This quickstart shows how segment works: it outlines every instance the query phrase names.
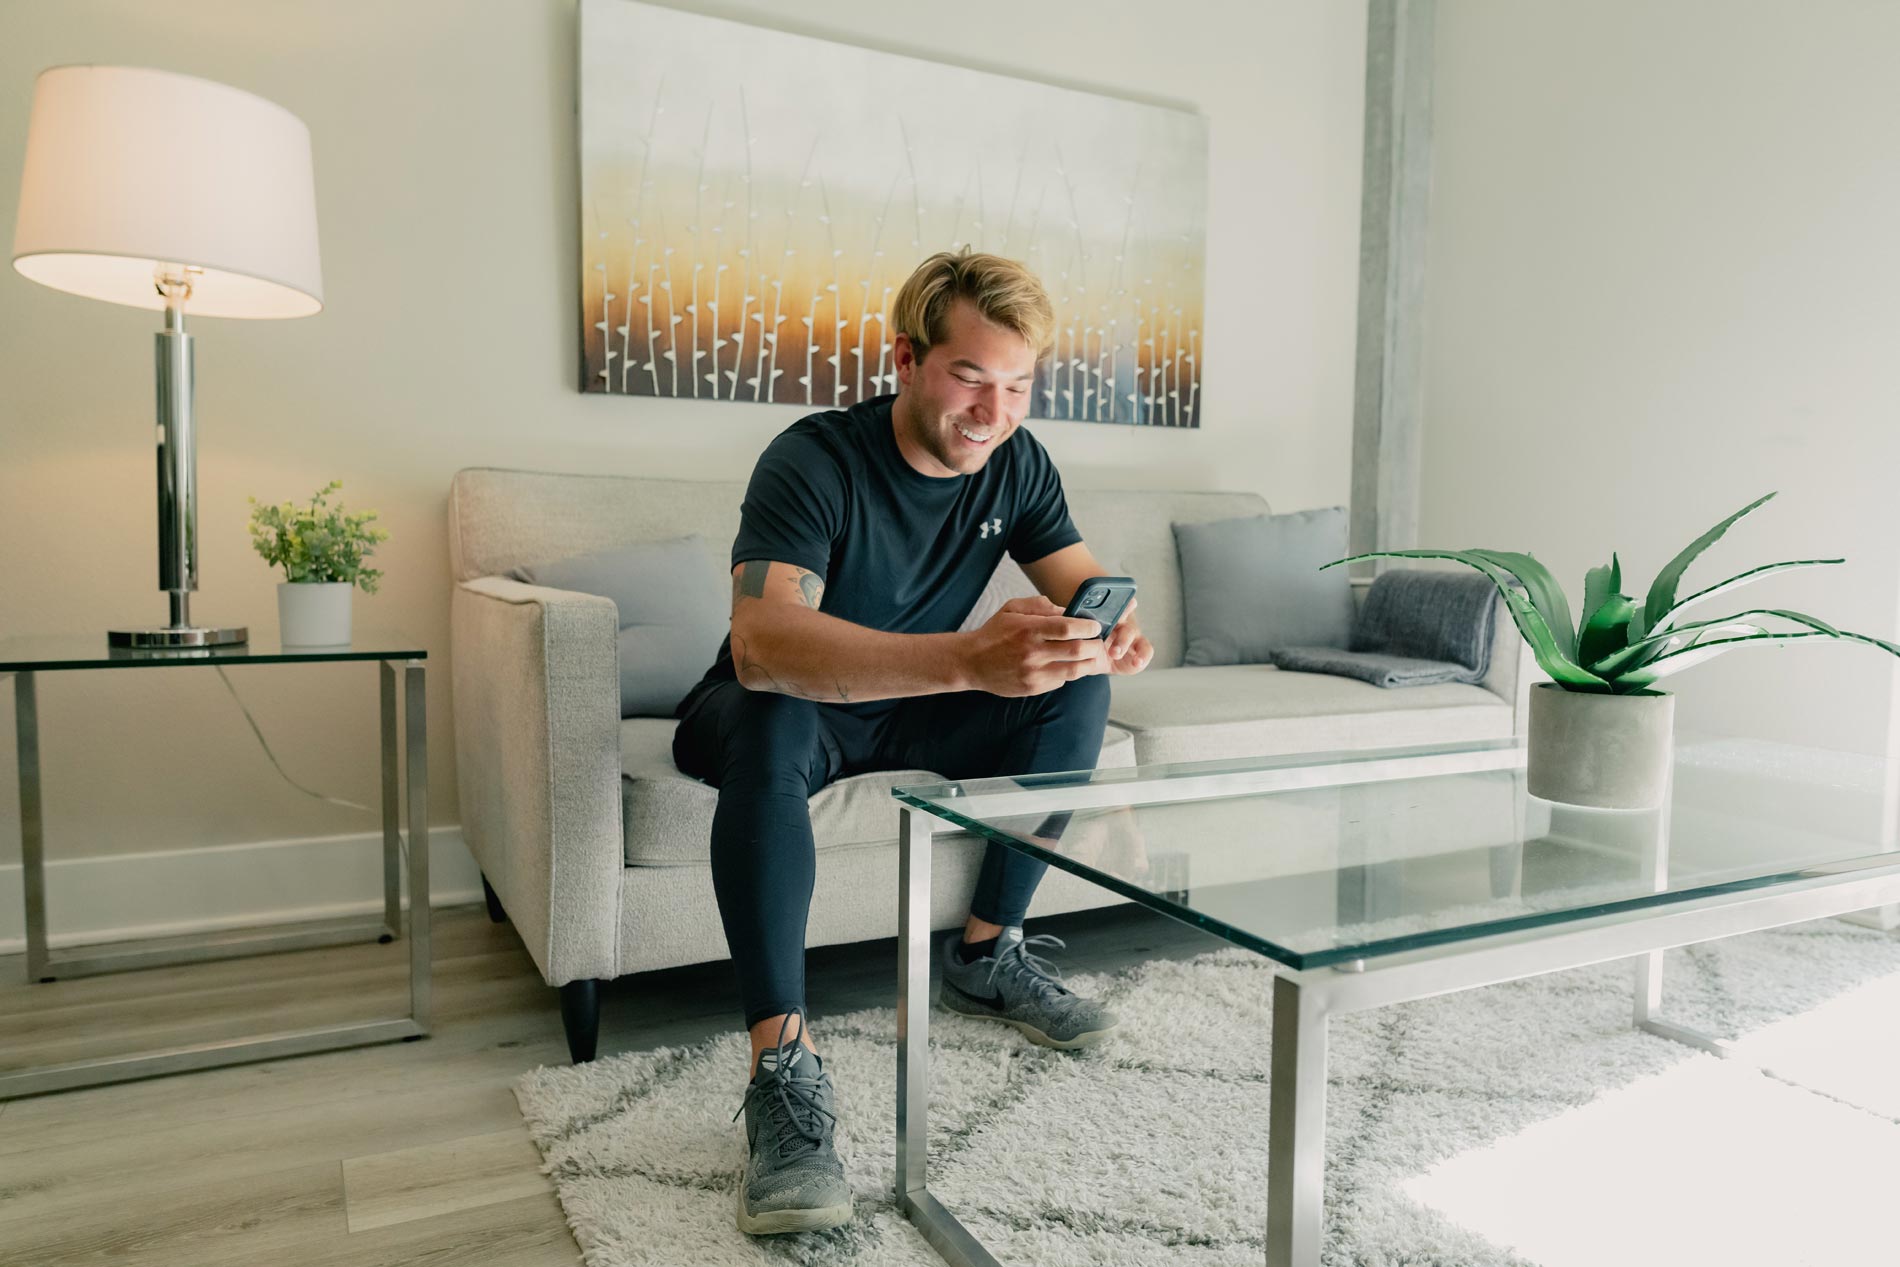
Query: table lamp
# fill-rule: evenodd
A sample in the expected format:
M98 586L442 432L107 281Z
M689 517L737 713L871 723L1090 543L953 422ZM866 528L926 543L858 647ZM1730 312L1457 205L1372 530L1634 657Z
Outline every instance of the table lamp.
M164 627L109 631L111 646L168 649L242 644L247 629L197 627L190 622L190 595L198 589L197 491L193 407L193 337L185 332L186 310L203 317L292 318L320 312L322 295L309 131L297 117L272 102L227 85L151 68L67 65L46 70L36 79L12 263L23 276L58 290L164 313L164 328L156 337L158 588L170 596L170 623Z

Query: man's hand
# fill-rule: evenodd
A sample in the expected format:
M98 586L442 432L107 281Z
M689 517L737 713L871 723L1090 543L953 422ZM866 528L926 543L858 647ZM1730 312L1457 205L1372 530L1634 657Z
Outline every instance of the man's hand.
M971 688L1008 698L1043 694L1077 678L1111 672L1107 646L1099 636L1100 624L1094 620L1064 617L1061 609L1044 596L1009 600L981 627L969 633L965 659Z
M1141 632L1132 615L1138 604L1138 600L1131 599L1108 639L1106 648L1110 672L1117 675L1130 675L1138 673L1147 667L1153 656L1153 648L1150 642Z

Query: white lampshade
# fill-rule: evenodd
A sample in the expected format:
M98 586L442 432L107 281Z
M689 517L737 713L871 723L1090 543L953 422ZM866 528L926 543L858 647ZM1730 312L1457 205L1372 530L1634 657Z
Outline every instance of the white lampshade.
M36 80L13 251L13 266L24 276L58 290L141 308L164 309L166 299L154 288L154 271L162 264L194 266L188 310L194 317L299 318L322 310L322 292L309 129L294 115L277 104L227 85L165 71L134 67L68 66L44 70Z

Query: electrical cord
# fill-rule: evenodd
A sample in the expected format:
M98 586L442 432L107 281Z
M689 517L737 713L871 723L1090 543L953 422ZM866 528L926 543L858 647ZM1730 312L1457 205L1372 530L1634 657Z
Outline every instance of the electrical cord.
M213 666L228 692L236 703L265 754L279 775L295 790L320 801L373 814L380 813L375 808L353 801L314 790L303 785L289 775L271 748L252 713L238 694L222 666ZM15 676L14 671L0 672L0 682Z
M372 814L380 813L376 809L353 801L316 791L306 787L290 776L272 750L256 720L235 689L222 666L213 666L222 682L241 711L267 757L284 781L299 792L318 800Z

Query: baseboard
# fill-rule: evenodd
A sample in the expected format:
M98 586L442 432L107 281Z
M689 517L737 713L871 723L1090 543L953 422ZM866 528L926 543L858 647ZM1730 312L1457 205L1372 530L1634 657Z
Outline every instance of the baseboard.
M49 944L58 948L368 913L382 909L381 834L363 834L249 843L89 858L50 859L46 865ZM430 833L431 906L460 905L481 899L480 874L457 826L433 828ZM20 864L0 864L0 954L24 952L23 882Z

